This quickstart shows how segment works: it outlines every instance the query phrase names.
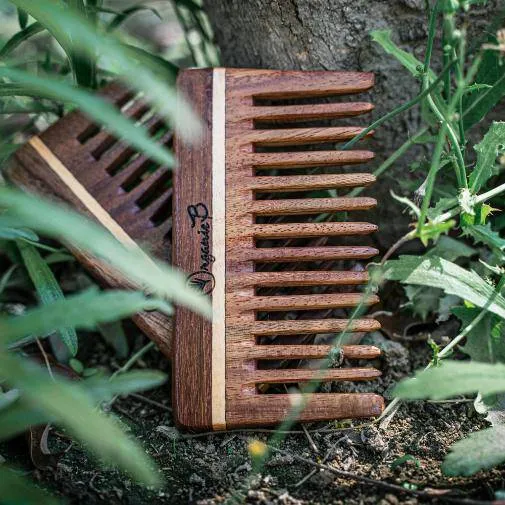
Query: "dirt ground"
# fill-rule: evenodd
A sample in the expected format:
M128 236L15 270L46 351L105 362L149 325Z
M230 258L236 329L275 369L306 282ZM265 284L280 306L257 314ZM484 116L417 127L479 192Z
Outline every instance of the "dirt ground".
M351 505L374 504L386 505L426 503L434 500L413 496L408 490L424 489L450 490L450 497L461 499L494 500L494 491L505 488L505 469L497 469L468 478L448 479L441 474L440 464L450 445L467 434L484 426L486 422L474 411L472 402L464 399L447 403L418 402L403 406L386 428L365 421L353 423L359 427L351 428L349 423L336 423L307 425L308 436L295 425L293 433L287 434L280 447L281 451L273 454L260 475L253 475L247 444L253 437L268 443L269 431L239 431L220 434L181 434L174 426L170 409L170 383L155 390L119 399L110 407L111 411L144 446L157 462L166 482L161 490L144 490L115 470L99 467L79 446L70 442L64 434L52 429L49 439L49 448L56 453L65 451L54 468L34 469L25 440L19 439L2 448L2 453L12 458L45 487L73 504L124 504L128 505L241 503L268 504L340 504ZM398 379L419 368L429 360L429 351L423 333L401 342L389 340L377 332L366 339L383 348L383 355L377 364L384 372L373 389L388 396L388 391ZM406 489L403 493L338 477L300 461L300 457L368 478L395 484ZM86 363L90 366L103 366L112 370L119 365L112 350L97 336L88 340L94 344L87 349ZM138 366L164 369L169 373L169 363L154 349L139 362ZM401 463L397 459L407 455L407 461ZM135 346L140 347L143 342L139 337Z

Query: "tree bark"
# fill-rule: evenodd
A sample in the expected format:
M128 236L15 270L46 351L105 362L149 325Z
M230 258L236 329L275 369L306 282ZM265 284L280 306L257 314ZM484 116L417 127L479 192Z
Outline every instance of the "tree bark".
M224 66L257 68L347 70L373 71L376 75L376 86L369 97L376 107L372 117L376 119L413 97L419 90L419 83L392 57L371 41L370 32L376 29L392 28L394 41L423 61L427 30L424 0L204 0L204 5L213 26ZM398 180L403 186L420 179L420 175L412 176L408 165L419 152L418 147L399 161L375 186L372 192L380 200L375 220L380 222L379 246L385 248L406 232L408 216L402 215L398 206L390 196L391 188L399 192ZM372 170L420 128L419 109L408 111L380 128L369 145L377 154ZM485 6L473 7L470 38L483 32L499 2L495 0Z

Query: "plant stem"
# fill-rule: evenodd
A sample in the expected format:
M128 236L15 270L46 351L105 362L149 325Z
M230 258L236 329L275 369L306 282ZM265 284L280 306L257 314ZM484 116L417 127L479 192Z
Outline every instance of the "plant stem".
M154 342L150 342L144 346L131 357L122 367L117 370L110 376L110 380L111 380L118 375L127 371L140 359L150 350L155 347Z
M420 129L415 135L411 137L382 163L373 173L374 177L379 177L381 175L410 149L422 136L428 132L429 127L427 126ZM353 197L357 196L366 188L360 187L361 188L356 188L349 192L348 196Z
M454 62L454 59L443 69L439 77L433 81L431 85L414 98L393 110L377 120L355 137L341 147L341 150L347 150L373 130L380 126L387 121L401 113L411 108L429 95L432 91L436 89L439 84L443 79L445 74L450 68Z
M443 122L441 129L440 129L438 138L432 158L430 169L427 177L426 190L421 207L421 213L418 222L417 233L420 237L427 213L430 204L435 182L436 176L440 166L440 159L445 141L445 137L447 128L447 124Z

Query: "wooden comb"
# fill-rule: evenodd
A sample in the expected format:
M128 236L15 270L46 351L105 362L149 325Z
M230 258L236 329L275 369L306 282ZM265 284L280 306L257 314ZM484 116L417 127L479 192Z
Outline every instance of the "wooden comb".
M297 394L264 392L264 385L302 383L316 379L327 381L359 381L377 378L381 372L372 368L330 368L321 372L299 366L274 370L264 365L269 361L326 358L332 346L293 344L293 338L301 334L339 333L345 329L349 320L331 317L320 318L320 311L354 307L363 299L360 292L342 292L341 287L367 283L367 272L334 269L337 261L366 259L377 255L377 249L361 245L314 245L308 238L365 235L377 229L374 225L360 222L320 222L300 217L370 209L376 205L374 198L312 197L307 192L368 185L375 180L370 173L332 173L331 168L364 163L373 158L373 152L358 150L300 150L300 146L341 142L355 137L363 128L348 126L281 126L285 123L347 118L371 111L371 104L351 102L299 103L311 99L364 92L373 86L373 75L365 73L216 69L192 69L180 73L177 84L207 126L198 146L189 146L176 139L175 148L181 169L174 176L173 223L173 264L189 273L189 281L212 296L213 320L209 321L182 307L176 307L173 350L173 403L177 424L192 429L220 429L275 424L286 418L297 399ZM383 397L366 393L314 393L298 419L309 421L378 416L383 408ZM344 345L342 354L349 359L375 358L380 352L374 346ZM351 331L368 332L380 327L373 319L355 319ZM276 315L302 312L315 317L293 320L279 319ZM311 287L318 291L322 285L341 290L337 292L310 292ZM294 263L295 269L271 269L272 264L283 266ZM277 346L264 338L277 336ZM378 301L373 294L366 303ZM295 286L299 291L284 293Z
M59 120L39 136L33 137L10 158L5 174L11 182L31 192L62 201L99 222L119 240L129 246L140 244L158 257L169 262L171 258L170 238L172 225L171 212L172 198L171 171L153 162L96 125L79 111L74 111ZM126 116L142 124L162 143L170 147L172 143L172 133L158 116L153 115L149 107L141 98L114 82L102 90L101 95L121 109ZM172 319L158 312L145 312L134 316L134 321L160 348L168 357L171 352ZM92 274L104 285L116 288L134 287L115 271L83 251L72 249L75 255Z

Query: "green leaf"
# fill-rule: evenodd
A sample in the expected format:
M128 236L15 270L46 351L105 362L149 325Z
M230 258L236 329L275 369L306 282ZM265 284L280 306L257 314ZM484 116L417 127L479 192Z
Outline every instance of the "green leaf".
M505 300L501 294L496 293L493 287L473 271L465 269L451 262L438 257L420 256L402 256L397 260L387 261L383 267L382 274L386 279L399 281L406 284L429 286L441 289L447 294L451 294L468 301L481 308L485 307L489 311L505 319Z
M64 299L62 290L52 272L36 248L27 242L17 241L18 248L20 252L27 271L36 289L39 299L43 305L50 305L56 301ZM71 325L66 327L57 327L58 333L61 339L68 349L71 356L76 356L78 347L78 339L75 330Z
M392 462L390 466L392 470L396 469L397 467L401 466L410 461L414 462L416 467L419 468L420 466L420 461L412 455L410 454L406 454L396 459Z
M38 0L34 2L30 0L11 0L15 5L26 10L33 17L43 24L60 43L65 49L68 39L68 33L72 38L72 44L93 57L95 54L116 63L116 68L122 80L135 89L145 92L146 99L156 107L158 112L177 128L178 134L187 139L194 138L199 129L200 122L185 100L177 96L173 87L167 85L165 81L158 78L153 70L153 65L147 60L140 59L139 56L120 43L114 36L100 32L89 21L78 15L61 0Z
M35 22L27 27L23 27L23 29L12 36L4 45L0 50L0 59L4 59L9 55L22 43L33 36L39 33L45 29L43 25L37 22Z
M147 289L155 296L172 300L203 314L211 315L209 299L202 293L188 285L186 275L163 263L148 256L145 252L138 248L127 247L119 242L100 226L69 209L10 188L0 187L0 206L7 209L0 217L0 225L5 224L17 227L26 227L75 246L93 255L113 267L134 283Z
M29 240L34 241L38 241L39 239L37 235L32 231L28 229L13 228L8 226L4 226L0 225L0 239L10 240L21 239Z
M437 243L425 254L428 256L439 257L452 262L459 258L469 258L477 253L476 249L467 245L464 241L455 239L449 236L441 236Z
M477 160L476 165L469 178L471 190L475 193L479 191L486 183L493 174L494 169L497 157L505 152L505 122L493 122L491 126L480 143L474 147L477 154Z
M377 43L389 54L395 57L414 77L418 77L423 72L424 64L411 54L400 48L391 40L391 32L390 28L385 30L376 30L371 32L372 40ZM430 69L429 74L431 79L435 81L436 77L435 74Z
M26 28L28 21L29 16L28 16L27 12L23 10L18 8L17 11L18 17L18 21L19 25L22 30Z
M465 345L460 349L466 354L470 356L474 361L487 362L505 362L505 331L504 320L493 314L488 313L467 335ZM452 313L461 320L462 328L466 327L480 314L481 309L473 307L467 307L461 306L452 309Z
M505 427L501 426L485 429L471 434L466 438L457 442L451 447L451 451L443 462L442 467L444 474L451 476L470 476L481 470L491 468L504 462L505 460Z
M172 154L153 140L144 127L136 125L121 114L113 105L98 97L81 89L72 86L62 81L47 77L41 78L20 70L0 66L0 78L7 78L17 82L13 94L48 98L59 101L67 101L75 104L91 117L100 123L104 124L109 130L125 140L130 144L148 155L162 164L170 167L174 165L174 160Z
M153 7L142 5L136 5L125 9L117 14L108 25L107 30L112 31L117 28L130 17L137 12L146 10L151 12L157 17L161 20L162 18L158 10Z
M448 233L456 224L455 220L449 220L441 223L429 222L425 223L420 233L416 233L418 237L426 248L427 247L430 240L436 242L440 238L442 234Z
M476 243L482 243L490 247L499 257L504 258L503 252L505 249L505 240L495 231L491 229L491 225L489 223L486 225L472 225L464 227L464 235L471 236Z
M161 371L133 371L118 375L112 379L103 377L99 379L95 376L77 383L72 383L71 387L83 392L89 399L94 406L106 401L110 401L115 395L129 394L135 391L140 391L155 387L165 382L166 377ZM4 440L27 431L30 426L47 423L55 422L56 418L45 411L41 410L21 396L8 407L0 411L0 440ZM9 391L16 392L19 397L18 389Z
M2 501L5 505L12 505L16 504L23 505L61 505L61 502L23 477L20 472L14 470L4 466L0 466L0 494Z
M150 485L159 485L159 477L157 472L153 471L153 463L140 446L129 439L121 430L116 423L97 411L93 403L82 387L61 378L53 381L47 373L33 363L0 352L0 369L3 376L9 378L9 383L20 389L23 399L44 414L53 419L59 425L67 429L70 434L82 442L105 462L112 465L117 465L141 482Z
M484 396L505 391L505 364L491 364L474 362L443 360L440 366L416 373L415 377L401 381L392 391L395 396L406 399L421 399L428 398L436 400L444 399L464 394L479 393Z
M463 122L465 130L482 120L486 115L500 100L505 94L505 65L502 60L500 53L494 50L485 50L483 59L475 78L475 82L482 84L487 84L491 86L490 88L484 88L464 96L462 105L463 115ZM496 38L492 37L491 42L497 44Z
M56 300L48 305L28 310L21 316L0 317L0 343L4 346L11 346L33 335L46 335L56 329L63 327L73 326L77 328L93 329L100 323L117 320L145 310L161 310L167 313L171 312L170 306L164 301L146 297L143 293L138 292L113 290L102 292L91 289L83 293Z

